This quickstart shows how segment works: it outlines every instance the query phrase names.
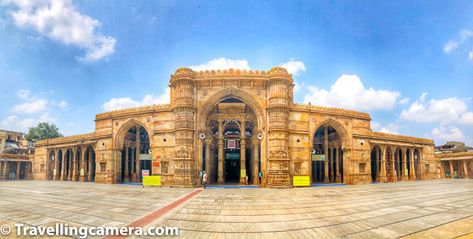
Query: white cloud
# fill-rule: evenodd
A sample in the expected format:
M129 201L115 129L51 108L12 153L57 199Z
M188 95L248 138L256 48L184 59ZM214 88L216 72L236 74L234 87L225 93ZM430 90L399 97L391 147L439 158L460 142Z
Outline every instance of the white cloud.
M409 98L405 97L398 102L401 104L407 104L409 102Z
M2 3L6 5L12 5L16 7L16 10L10 13L15 25L21 28L31 28L53 40L61 43L65 45L72 45L80 48L86 51L84 56L77 58L83 61L91 62L100 60L114 53L116 40L112 37L98 33L98 29L101 27L101 23L97 20L82 14L76 9L71 0L49 0L27 1L3 0Z
M431 134L434 139L434 140L443 142L448 141L465 141L466 139L462 131L458 128L454 126L450 125L442 125L438 127L437 127L432 130Z
M31 117L23 118L17 115L13 115L9 116L2 121L0 121L0 128L5 129L18 131L23 132L27 132L28 128L36 126L38 123L42 122L46 122L55 123L57 119L53 117L46 112L37 117Z
M400 96L400 93L395 91L382 90L378 90L371 88L366 89L359 77L355 75L343 75L331 86L330 90L320 89L314 86L309 85L307 88L310 93L304 97L305 103L311 102L313 104L334 107L340 107L361 110L377 110L392 109Z
M469 124L473 125L473 113L468 111L468 107L466 101L455 97L443 99L432 99L426 101L427 93L423 93L419 98L419 99L412 103L409 108L402 111L400 117L402 120L424 123L438 122L447 123L458 123Z
M375 131L392 134L399 134L398 132L400 128L400 126L399 125L395 123L391 123L385 126L382 126L380 123L376 122L372 121L374 122L371 122L371 127L373 131Z
M192 65L188 67L196 71L211 70L220 70L233 68L234 69L244 69L248 70L251 69L247 60L230 59L222 57L220 57L199 65Z
M65 109L68 105L69 104L65 101L64 100L60 101L58 104L57 102L57 106L63 109Z
M166 104L170 102L170 90L168 86L163 94L159 95L155 95L149 94L145 95L143 99L141 101L135 100L130 97L113 98L109 100L102 105L102 108L107 111L136 107L144 105L161 104Z
M449 53L456 49L462 45L469 40L473 38L473 31L467 29L463 29L458 33L458 37L455 39L449 41L444 45L443 49L445 53ZM473 60L473 51L470 51L468 54L468 59Z
M16 113L25 114L32 114L44 111L47 107L48 102L46 99L40 98L34 98L36 99L31 99L26 102L19 104L14 105L12 110Z
M278 66L284 67L289 73L295 75L293 76L298 76L301 72L305 72L306 70L304 63L302 61L298 61L293 59L290 59L288 62L282 63Z
M30 95L30 90L20 90L16 92L17 97L21 99L27 99Z

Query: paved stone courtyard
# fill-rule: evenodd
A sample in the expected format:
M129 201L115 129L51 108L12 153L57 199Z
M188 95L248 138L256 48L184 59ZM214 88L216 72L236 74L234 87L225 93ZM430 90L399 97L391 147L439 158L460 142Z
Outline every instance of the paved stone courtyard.
M214 188L194 193L194 196L158 217L148 222L148 226L177 226L180 230L180 238L397 238L473 238L473 180L445 180L441 181L425 181L347 186L329 186L287 189L234 189ZM0 185L0 224L13 224L17 222L35 226L53 225L59 222L66 222L70 225L85 226L125 226L196 191L196 189L162 188L144 188L133 185L104 185L88 183L39 181L2 181Z

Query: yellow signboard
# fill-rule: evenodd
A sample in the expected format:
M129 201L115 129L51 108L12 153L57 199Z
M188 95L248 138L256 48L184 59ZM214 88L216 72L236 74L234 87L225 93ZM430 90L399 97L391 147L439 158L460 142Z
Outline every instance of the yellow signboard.
M143 186L161 186L161 176L144 176L143 179Z
M293 186L310 186L310 177L308 176L293 176Z
M84 169L80 169L80 176L84 176L85 174L85 173Z
M247 176L246 173L246 169L241 169L240 176L241 177L246 177Z

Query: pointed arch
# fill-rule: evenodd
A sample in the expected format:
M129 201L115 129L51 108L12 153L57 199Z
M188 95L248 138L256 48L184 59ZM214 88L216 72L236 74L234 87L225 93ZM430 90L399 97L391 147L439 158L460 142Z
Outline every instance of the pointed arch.
M198 124L200 129L205 128L205 125L207 116L216 104L223 100L230 98L236 98L242 101L248 105L252 109L255 114L257 121L257 125L259 129L264 129L265 125L264 117L264 111L256 99L250 94L237 88L233 87L228 87L217 92L210 96L207 101L203 103L202 108L198 113L197 119L201 120Z
M321 127L325 125L327 125L335 129L340 136L340 139L342 143L342 147L349 147L351 144L351 137L348 137L348 132L344 126L340 122L335 119L331 118L326 119L326 120L319 122L316 123L313 129L311 129L311 132L315 132Z
M139 125L141 127L145 129L149 137L150 143L150 145L153 145L153 141L152 132L149 126L135 119L130 119L123 123L115 135L114 144L113 148L117 150L122 150L123 146L124 137L132 127Z

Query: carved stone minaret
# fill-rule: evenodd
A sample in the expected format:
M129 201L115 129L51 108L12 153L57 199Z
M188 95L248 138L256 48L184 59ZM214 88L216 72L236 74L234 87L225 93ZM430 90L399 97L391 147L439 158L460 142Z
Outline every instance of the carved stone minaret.
M292 78L284 68L276 67L269 71L270 78L268 81L268 105L267 109L269 122L268 123L268 145L269 149L267 175L268 175L267 184L271 187L290 187L290 179L288 147L288 123L289 109L291 102L291 96L289 93L293 83Z
M195 182L194 173L195 162L194 157L194 126L196 107L195 108L194 87L194 80L193 82L194 73L191 69L185 68L179 68L171 78L170 82L172 107L175 119L175 144L174 169L174 175L172 183L173 186L183 186L185 187L194 186Z

